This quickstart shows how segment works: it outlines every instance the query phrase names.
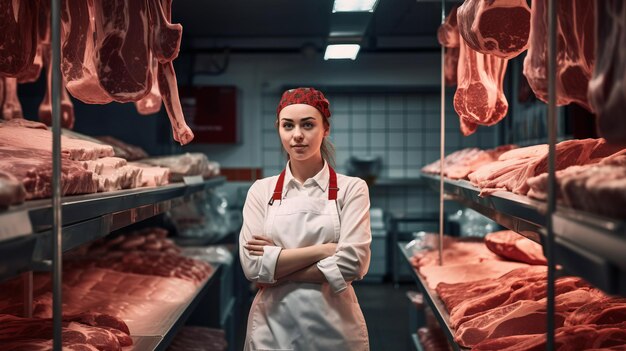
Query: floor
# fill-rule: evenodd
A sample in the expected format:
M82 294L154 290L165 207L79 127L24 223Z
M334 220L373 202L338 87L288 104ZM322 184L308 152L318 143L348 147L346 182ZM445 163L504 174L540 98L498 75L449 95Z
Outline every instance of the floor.
M359 282L353 284L367 324L370 341L370 351L395 351L414 350L410 336L411 331L409 317L412 305L405 293L410 290L418 290L414 283L400 284L399 288L394 288L393 284L389 282L381 283ZM243 350L243 340L245 336L245 315L243 324L239 326L236 350Z

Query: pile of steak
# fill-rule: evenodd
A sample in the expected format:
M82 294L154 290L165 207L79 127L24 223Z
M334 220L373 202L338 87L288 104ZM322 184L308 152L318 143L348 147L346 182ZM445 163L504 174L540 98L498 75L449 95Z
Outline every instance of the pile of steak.
M626 143L626 119L623 112L626 111L626 7L622 1L609 1L595 0L595 4L596 46L596 62L589 85L588 96L590 105L596 113L597 128L601 136L605 138L610 142Z
M114 148L115 156L123 158L129 161L134 161L148 157L147 152L141 148L141 147L129 144L111 136L100 136L96 138L105 144L110 145Z
M178 56L182 34L182 25L171 23L171 0L148 0L138 1L126 0L104 1L63 0L61 8L61 71L64 85L75 98L90 104L103 104L111 102L135 102L139 112L143 114L157 113L163 101L171 123L174 139L182 144L188 144L193 138L193 133L185 122L178 94L176 78L172 62ZM51 120L50 9L48 0L16 0L3 3L0 8L0 73L3 89L3 115L5 119L19 118L23 117L17 94L17 83L32 82L38 79L42 66L46 65L48 90L39 110L40 119L49 124ZM62 125L70 129L74 124L73 105L66 90L62 88Z
M458 26L460 34L470 48L483 54L494 55L506 59L511 59L526 50L529 36L531 12L526 0L495 0L491 1L475 0L465 0L458 10Z
M557 185L556 192L557 199L562 205L615 218L626 218L626 155L618 155L607 158L596 164L570 167L556 172L556 181ZM528 179L529 191L527 196L544 201L547 197L548 177L545 173Z
M146 158L141 160L141 163L154 166L168 168L170 172L170 181L174 182L183 180L183 177L200 175L206 178L219 174L219 166L214 162L210 162L204 153L186 153L179 155L167 156Z
M122 347L133 345L127 325L120 319L102 314L84 313L80 315L64 316L62 326L62 339L64 349L78 350L82 349L108 351L115 351L122 350ZM23 318L1 314L0 319L0 342L3 346L3 350L33 349L42 350L52 350L51 343L53 336L52 318Z
M588 86L595 60L594 49L595 42L594 23L595 0L559 0L557 15L557 70L556 75L557 97L557 105L564 105L574 102L588 110L592 110L587 97ZM531 0L531 25L528 52L524 62L523 72L536 96L544 102L548 103L548 76L547 72L548 52L548 0ZM599 42L606 41L605 37L600 37Z
M476 148L468 148L459 150L447 155L444 159L444 176L453 179L465 179L471 173L476 170L481 166L488 163L496 161L501 154L517 147L514 145L504 145L493 149L483 150ZM440 174L440 159L423 167L421 171L425 173Z
M526 195L530 189L527 181L531 178L547 172L548 158L548 145L538 145L529 147L516 149L503 153L497 161L482 166L468 176L471 182L481 189L481 195L488 195L499 190L507 190L522 195ZM603 139L581 139L564 141L556 145L556 169L561 170L572 166L594 164L599 162L608 157L614 157L626 151L621 146L609 144Z

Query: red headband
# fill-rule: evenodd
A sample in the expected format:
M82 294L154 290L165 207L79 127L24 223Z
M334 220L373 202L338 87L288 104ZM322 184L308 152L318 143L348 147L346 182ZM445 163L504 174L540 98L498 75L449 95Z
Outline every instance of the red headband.
M329 108L329 102L321 92L313 88L298 88L285 91L282 96L277 109L277 116L284 107L294 104L304 104L312 106L319 110L324 117L330 118L331 114Z

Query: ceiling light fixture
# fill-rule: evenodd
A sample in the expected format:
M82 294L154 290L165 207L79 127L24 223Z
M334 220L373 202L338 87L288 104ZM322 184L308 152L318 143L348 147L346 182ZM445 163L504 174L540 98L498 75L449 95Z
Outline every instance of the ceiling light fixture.
M348 59L355 60L358 53L360 49L360 44L331 44L326 47L326 50L324 56L324 60L335 59Z
M379 0L335 0L334 3L332 12L373 12Z

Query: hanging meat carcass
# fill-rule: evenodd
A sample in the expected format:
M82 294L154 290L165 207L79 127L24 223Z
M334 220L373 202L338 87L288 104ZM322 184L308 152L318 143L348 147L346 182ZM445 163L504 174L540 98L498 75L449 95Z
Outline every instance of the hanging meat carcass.
M2 1L0 4L0 76L11 77L16 77L19 73L23 71L33 62L37 49L37 1Z
M483 54L490 54L502 58L511 59L527 49L530 29L530 22L531 12L526 0L467 0L459 7L457 16L459 33L469 47Z
M446 18L443 24L439 27L437 35L440 44L445 47L444 68L445 84L448 86L453 86L457 84L457 73L460 50L459 47L459 34L457 22L457 8L455 5Z
M564 105L574 102L592 112L587 96L588 85L594 64L594 10L595 0L558 0L557 23L557 51L556 55L557 65L556 79L557 97L557 105ZM547 0L532 0L531 24L528 53L525 59L523 72L536 96L541 100L547 103L548 99L547 49L548 27Z
M589 85L588 97L590 103L597 115L597 127L600 134L610 142L619 143L626 143L626 117L624 113L626 109L626 6L622 0L605 0L596 2L596 64Z
M508 60L491 55L482 54L470 48L461 36L460 41L460 55L458 69L458 86L454 98L454 107L460 118L462 133L466 136L474 133L478 125L494 125L504 118L508 109L508 103L504 95L502 86Z

